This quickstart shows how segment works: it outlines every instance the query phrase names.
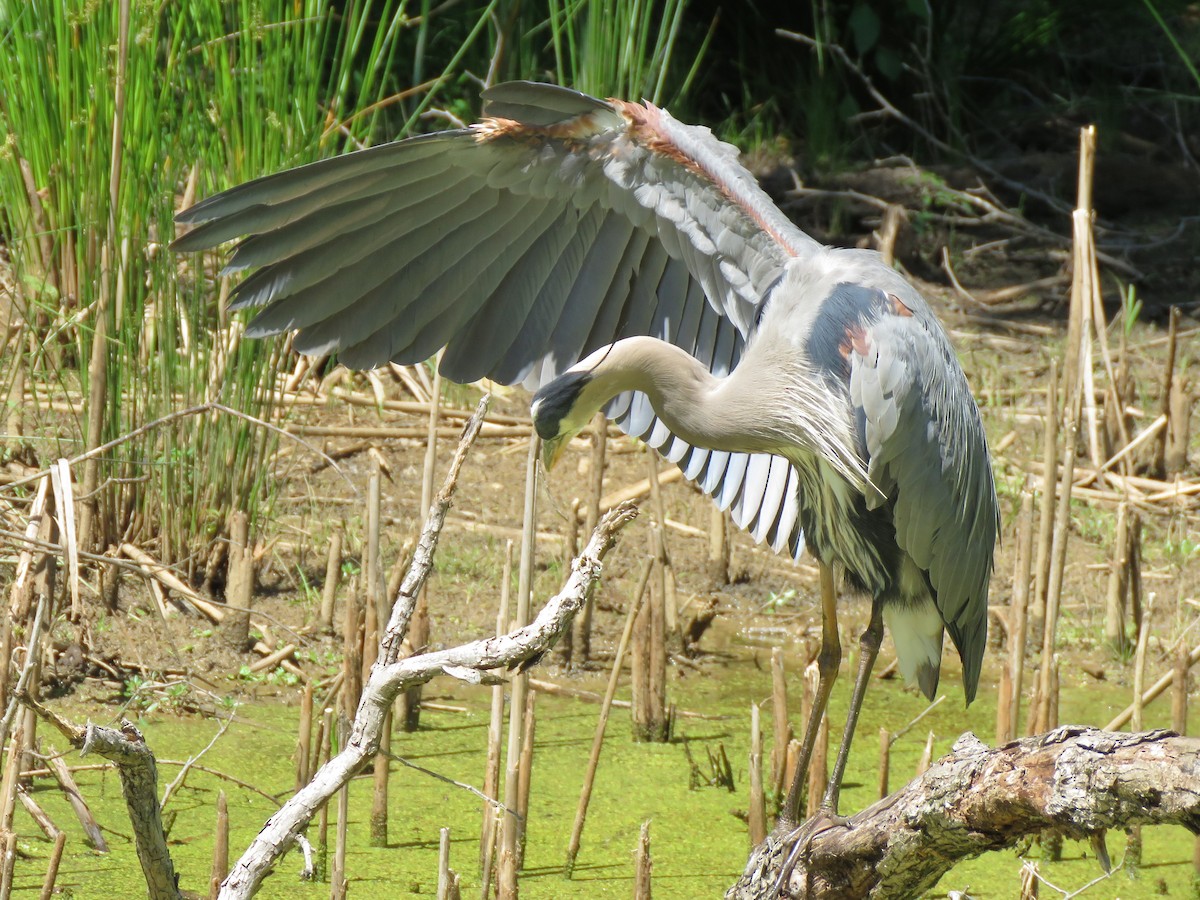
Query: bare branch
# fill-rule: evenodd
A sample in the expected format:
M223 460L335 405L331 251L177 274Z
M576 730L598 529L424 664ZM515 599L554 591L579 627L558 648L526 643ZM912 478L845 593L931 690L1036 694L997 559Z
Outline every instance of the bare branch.
M382 652L365 686L346 747L330 761L270 819L233 868L221 887L220 900L245 900L253 895L270 869L307 826L314 814L378 753L384 720L396 696L410 687L424 683L454 667L482 670L523 667L540 658L568 627L599 575L603 558L615 542L617 532L635 516L637 510L629 503L611 511L601 520L561 592L548 601L533 623L507 634L389 663ZM400 619L394 609L385 643Z

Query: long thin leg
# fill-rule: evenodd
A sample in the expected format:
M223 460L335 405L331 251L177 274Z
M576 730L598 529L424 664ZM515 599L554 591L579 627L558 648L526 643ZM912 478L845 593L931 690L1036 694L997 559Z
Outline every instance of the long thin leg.
M821 805L824 812L837 816L840 788L857 722L873 665L877 657L881 643L884 629L881 603L873 600L870 622L860 638L860 661L842 740L832 773Z
M836 593L833 570L822 561L819 565L822 608L822 646L818 659L819 682L798 758L791 786L780 814L780 825L794 826L800 822L800 801L819 726L826 709L828 699L839 669L842 656L837 624Z

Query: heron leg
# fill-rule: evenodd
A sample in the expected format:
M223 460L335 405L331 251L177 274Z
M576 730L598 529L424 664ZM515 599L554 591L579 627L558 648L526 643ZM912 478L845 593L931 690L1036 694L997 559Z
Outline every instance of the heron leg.
M858 670L840 747L821 807L826 814L837 815L840 789L852 741L872 668L878 654L882 640L884 628L882 616L882 605L877 601L873 601L870 622L860 638L861 649Z
M800 822L800 802L820 723L825 711L830 694L840 666L842 655L837 623L836 604L836 588L832 569L823 561L819 565L822 611L822 645L818 660L819 681L797 762L791 786L781 811L779 826L794 826Z

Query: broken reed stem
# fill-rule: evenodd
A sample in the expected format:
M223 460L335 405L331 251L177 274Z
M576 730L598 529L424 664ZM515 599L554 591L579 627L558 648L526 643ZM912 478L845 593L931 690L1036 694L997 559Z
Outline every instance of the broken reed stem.
M427 425L426 450L423 465L421 511L423 516L429 514L434 495L434 481L437 460L438 424L441 408L442 383L440 366L443 350L435 358ZM408 643L412 653L421 653L428 643L430 634L427 585L423 585L418 595L409 626ZM405 692L398 706L402 713L401 726L405 732L412 733L417 731L419 727L423 689L422 685L415 685Z
M1168 318L1168 331L1167 350L1162 379L1162 388L1160 402L1160 414L1169 420L1172 411L1171 406L1175 366L1176 362L1179 308L1172 306ZM1163 429L1155 443L1152 468L1157 477L1168 471L1166 456L1170 429Z
M667 519L660 480L660 464L657 452L647 447L649 462L649 475L651 499L654 511L654 524L651 529L655 540L653 550L660 562L658 573L659 587L663 601L665 633L676 642L679 636L679 629L675 590L675 580L668 550L665 531Z
M492 686L492 700L488 732L487 753L483 792L492 801L499 799L499 779L504 707L504 683L499 683ZM491 871L495 847L497 813L494 803L484 802L483 807L480 852L481 867L486 873ZM507 631L509 617L509 604L513 551L513 541L506 541L501 583L501 594L496 626L496 636L501 636ZM484 887L485 897L489 889L488 881L485 877Z
M1172 730L1181 735L1187 734L1188 705L1188 688L1190 661L1186 645L1180 644L1177 650L1173 675L1172 712Z
M67 837L65 832L61 831L54 837L54 844L48 865L41 892L38 900L51 900L55 893L55 885Z
M437 900L449 900L451 881L450 858L450 827L441 827L439 833L438 877L437 890Z
M878 796L880 800L888 796L889 792L890 770L890 754L891 738L887 729L881 726L879 733L880 747L879 765Z
M1107 587L1105 617L1105 639L1117 654L1123 653L1129 647L1126 628L1127 604L1129 585L1129 504L1123 501L1117 508L1114 540Z
M343 653L342 710L348 716L352 716L358 707L362 691L362 636L360 632L360 618L358 600L358 580L356 576L351 581L345 600L343 622Z
M346 859L349 810L349 780L337 791L337 825L336 830L334 862L330 880L331 890L330 894L331 900L344 900L347 892ZM339 717L338 729L339 735L339 747L345 747L350 731L350 721L345 715Z
M1017 527L1017 558L1011 607L1013 611L1012 626L1009 637L1009 664L1011 685L1009 727L1005 738L1006 742L1015 739L1017 727L1020 718L1028 624L1033 554L1033 494L1027 489L1023 489Z
M1135 732L1143 731L1143 701L1147 647L1154 604L1154 594L1151 593L1145 606L1138 632L1134 663L1133 688L1134 693L1132 707L1131 726Z
M772 689L772 703L774 735L771 757L771 783L775 798L783 798L782 786L786 775L787 747L793 736L793 731L788 715L787 686L783 652L781 647L773 647L771 655Z
M602 412L593 417L591 429L591 448L590 483L585 514L584 533L590 535L601 515L604 501L603 492L606 467L607 432L607 419ZM591 631L594 612L594 598L589 596L584 608L576 619L572 643L574 652L582 665L589 661L591 650Z
M319 615L319 627L322 632L329 633L333 632L333 622L335 602L341 571L342 559L343 525L338 523L331 534L327 560L327 564Z
M1174 667L1141 694L1140 702L1143 707L1156 699L1169 688L1176 677ZM1132 718L1135 704L1131 704L1105 726L1105 730L1113 731L1124 728ZM1200 662L1200 644L1188 651L1188 663L1189 669Z
M317 868L318 878L323 879L328 875L328 830L329 806L328 801L321 803L318 816L318 829ZM323 710L318 743L318 764L313 773L327 764L332 754L334 711L330 706Z
M593 739L591 750L569 843L564 871L566 877L571 878L581 843L581 839L599 760L603 746L606 728L620 676L621 668L634 626L649 580L654 561L650 559L645 562L637 590L630 605L616 651L602 703Z
M1043 428L1043 476L1040 504L1040 514L1035 572L1036 584L1033 607L1030 613L1035 635L1039 637L1044 627L1047 586L1049 579L1055 508L1055 483L1050 474L1057 468L1059 415L1057 406L1058 388L1057 361L1052 359L1050 365Z
M505 811L502 822L498 891L498 900L516 900L520 825L516 815L519 805L519 763L522 752L524 731L522 717L525 710L529 676L519 672L512 680L504 798ZM514 624L518 629L528 622L532 586L536 536L538 461L539 442L535 435L530 440L527 458L522 541L518 575L517 609Z
M829 719L827 712L822 717L818 729L808 770L806 815L809 819L817 813L828 783ZM819 682L819 670L815 661L805 669L805 688L810 697L816 698ZM809 700L808 709L812 709L813 701Z
M1042 659L1038 690L1039 702L1036 734L1048 730L1046 725L1060 600L1065 570L1070 521L1071 483L1074 468L1076 429L1075 415L1071 413L1065 430L1062 455L1062 479L1060 483L1054 530L1050 577L1047 583L1046 607L1043 634Z
M518 824L517 847L517 869L523 868L532 774L533 755L536 726L536 703L537 691L532 689L527 692L521 755L518 766L517 820Z
M210 900L215 900L219 892L220 885L228 873L229 863L229 821L227 799L224 790L219 790L216 801L216 820L213 855L210 873L210 882L209 896Z
M636 869L635 880L634 900L651 900L651 885L652 865L650 843L650 821L646 820L640 827L635 869Z
M729 535L730 530L726 513L713 503L710 507L707 560L707 573L710 580L718 586L728 584L730 580L731 545Z
M370 671L378 657L380 644L379 633L389 619L390 607L384 585L384 569L381 559L381 471L378 458L375 458L369 475L367 505L366 601L367 621L363 647L364 683L369 677ZM369 846L386 847L388 831L388 798L389 788L392 712L385 717L380 740L379 750L373 761L372 798Z
M915 777L919 777L927 772L932 762L933 749L935 738L934 732L931 730L928 735L925 745L916 767Z
M312 771L311 758L313 701L314 686L311 679L305 686L301 701L296 751L295 757L296 771L295 789L298 790L306 784L311 776Z
M750 707L751 720L750 729L749 772L749 798L748 825L751 847L757 847L766 837L767 832L765 802L762 772L762 738L760 724L760 712L757 703L752 703Z

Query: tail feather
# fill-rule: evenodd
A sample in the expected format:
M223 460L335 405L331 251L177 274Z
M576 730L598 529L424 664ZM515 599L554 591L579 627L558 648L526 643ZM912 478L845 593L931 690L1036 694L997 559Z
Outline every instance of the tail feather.
M928 599L924 602L905 607L895 603L885 606L883 612L885 624L895 644L901 673L909 684L916 684L930 701L934 699L939 680L944 629L942 619L932 599Z

